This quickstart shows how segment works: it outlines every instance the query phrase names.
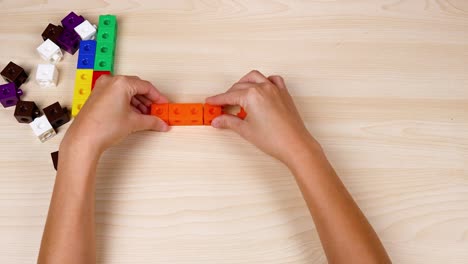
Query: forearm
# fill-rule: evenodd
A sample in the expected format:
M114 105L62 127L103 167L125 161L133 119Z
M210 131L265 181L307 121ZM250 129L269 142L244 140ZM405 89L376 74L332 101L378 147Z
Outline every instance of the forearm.
M100 156L98 152L85 144L71 144L65 147L63 143L60 149L59 165L48 216L44 232L39 256L38 263L94 263L96 258L95 255L95 225L94 221L95 193L95 175L97 162Z
M295 176L313 218L328 259L330 263L389 263L391 262L377 235L331 166L318 144L312 143L301 153L296 158L290 168Z

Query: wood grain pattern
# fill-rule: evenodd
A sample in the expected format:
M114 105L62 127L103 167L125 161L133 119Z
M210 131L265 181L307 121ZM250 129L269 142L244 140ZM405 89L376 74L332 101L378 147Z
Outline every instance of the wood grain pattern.
M304 1L190 0L76 1L2 0L0 4L0 68L12 60L31 71L40 60L34 50L41 42L40 34L47 23L57 23L71 9L96 22L99 14L113 13L119 16L119 27L116 73L138 75L153 82L175 102L202 102L206 96L223 91L250 69L258 69L268 74L280 74L285 77L308 127L322 144L340 175L379 234L395 263L468 263L468 2L464 0L364 0ZM317 234L294 180L282 165L263 154L231 132L204 127L177 127L167 134L146 132L133 135L106 153L100 163L97 184L97 229L99 263L326 263ZM0 263L35 263L54 180L54 173L49 153L56 150L66 128L61 128L57 137L41 145L26 125L18 124L13 117L13 109L0 109L0 167ZM76 57L67 56L59 65L60 86L51 90L41 89L31 80L24 87L26 97L44 107L58 100L65 105L71 104Z

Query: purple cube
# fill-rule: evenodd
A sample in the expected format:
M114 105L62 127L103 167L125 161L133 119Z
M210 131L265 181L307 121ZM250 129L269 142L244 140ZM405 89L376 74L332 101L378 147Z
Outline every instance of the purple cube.
M74 31L74 28L83 22L85 21L84 17L80 16L79 16L73 12L70 12L61 22L65 30Z
M21 89L17 89L14 83L7 83L9 84L0 85L0 101L4 108L10 107L16 105L18 101L20 96L23 95L23 91Z
M81 40L79 35L74 31L64 30L60 36L57 41L59 46L64 50L69 53L73 55L78 50L80 43Z

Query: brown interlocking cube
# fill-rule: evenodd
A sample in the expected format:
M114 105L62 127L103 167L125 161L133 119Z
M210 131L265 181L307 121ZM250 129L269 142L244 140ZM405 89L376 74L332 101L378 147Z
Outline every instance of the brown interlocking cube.
M50 23L46 28L42 34L42 37L44 41L48 39L49 39L58 45L58 43L57 41L60 36L64 30L64 28L63 27L59 25L57 26L53 24Z
M66 108L62 108L58 101L55 103L43 109L44 113L54 129L56 129L66 123L70 121L70 117L69 112Z
M51 157L53 162L53 167L54 165L55 170L57 170L59 155L59 151L58 151L51 153Z
M14 114L15 118L17 119L19 123L28 123L32 122L35 118L40 116L40 111L36 104L34 102L30 101L18 101L16 105L15 111Z
M13 82L16 86L16 88L18 88L27 80L28 76L23 68L19 66L12 62L10 62L0 73L3 78L8 82Z

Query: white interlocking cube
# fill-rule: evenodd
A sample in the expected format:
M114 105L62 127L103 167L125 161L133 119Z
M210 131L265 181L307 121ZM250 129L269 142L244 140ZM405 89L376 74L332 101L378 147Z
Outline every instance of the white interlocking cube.
M38 64L37 67L36 75L36 79L37 85L38 83L41 88L52 88L57 86L58 76L59 74L56 66L52 64Z
M35 135L39 138L41 142L44 142L56 135L56 133L52 126L45 115L42 116L34 119L30 124L31 127Z
M42 43L37 49L37 51L41 57L41 58L50 63L55 64L59 62L62 58L63 54L59 46L57 45L49 39L48 39Z
M94 39L94 38L96 34L96 27L91 24L88 20L86 20L83 22L74 28L76 29L74 29L78 35L79 35L82 40L89 40Z

